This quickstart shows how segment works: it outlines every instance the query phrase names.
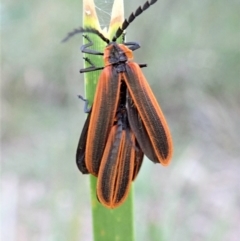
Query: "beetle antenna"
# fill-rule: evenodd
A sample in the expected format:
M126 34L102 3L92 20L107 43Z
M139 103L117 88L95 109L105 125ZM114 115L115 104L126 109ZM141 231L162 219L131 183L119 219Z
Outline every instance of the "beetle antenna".
M145 2L145 4L141 7L140 5L138 8L135 12L136 13L131 13L131 14L128 19L125 19L122 25L122 27L119 27L118 30L117 30L115 35L112 40L114 42L121 36L123 32L133 20L152 5L158 1L156 0L153 0Z
M106 38L103 34L96 29L89 27L85 28L79 27L81 28L75 29L71 32L70 31L67 35L61 42L65 42L69 40L70 38L79 33L92 33L98 35L102 40L108 44L109 44L110 40Z

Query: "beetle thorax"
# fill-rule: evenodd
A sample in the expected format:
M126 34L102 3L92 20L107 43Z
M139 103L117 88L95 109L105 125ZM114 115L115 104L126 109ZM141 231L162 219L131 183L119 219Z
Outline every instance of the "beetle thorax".
M111 42L106 48L104 52L104 60L105 66L111 65L115 65L122 64L132 59L133 57L132 50L131 50L126 46L123 44L118 44L114 42Z

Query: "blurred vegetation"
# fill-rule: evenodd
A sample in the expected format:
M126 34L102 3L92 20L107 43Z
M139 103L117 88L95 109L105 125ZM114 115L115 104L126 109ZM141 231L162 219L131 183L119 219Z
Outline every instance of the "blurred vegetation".
M235 241L239 240L240 194L239 186L240 180L240 130L239 126L240 112L240 36L239 32L240 22L239 15L240 5L238 1L211 0L193 1L187 0L173 1L162 0L135 21L127 30L127 41L138 41L143 48L135 52L135 62L148 63L148 68L143 70L163 110L171 128L175 147L174 157L170 166L166 168L146 160L135 183L135 200L136 240L167 241L191 240L198 241ZM81 1L29 1L17 1L9 0L1 4L2 30L1 60L2 68L2 151L2 240L10 241L41 240L84 240L92 240L90 199L88 178L79 173L75 164L75 151L84 120L83 103L77 97L78 93L84 95L83 77L78 71L83 65L79 48L82 42L81 36L77 36L64 45L60 43L66 33L81 25ZM126 11L126 17L144 1L129 1Z

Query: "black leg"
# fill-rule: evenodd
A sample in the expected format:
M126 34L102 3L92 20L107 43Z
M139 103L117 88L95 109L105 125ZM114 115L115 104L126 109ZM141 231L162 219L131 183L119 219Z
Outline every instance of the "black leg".
M131 49L132 51L136 51L135 50L140 48L140 45L138 43L134 42L127 42L123 44L129 47L129 49Z
M92 108L93 107L88 107L89 101L81 96L82 95L78 95L78 99L79 98L85 102L84 107L84 112L86 113L90 113L90 112Z
M80 69L80 73L84 73L93 71L100 70L104 69L104 67L96 67L89 58L85 57L87 58L83 58L86 62L90 64L90 67L84 68L85 69Z
M91 40L87 35L84 35L82 36L88 40L88 43L81 46L81 49L82 53L86 53L94 55L103 55L103 53L101 52L99 52L95 50L90 49L88 48L94 45L94 44Z
M142 68L147 67L147 64L138 64L140 68Z

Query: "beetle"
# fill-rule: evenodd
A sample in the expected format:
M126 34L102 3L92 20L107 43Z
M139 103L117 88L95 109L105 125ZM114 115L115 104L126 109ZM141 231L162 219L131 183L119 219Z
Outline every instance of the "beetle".
M67 41L69 38L78 33L91 33L100 37L107 45L103 52L91 49L94 44L88 35L83 35L88 42L81 47L81 52L93 55L103 55L104 66L97 67L88 57L84 60L89 63L89 67L80 70L80 73L84 73L98 70L102 70L100 74L92 107L84 126L78 145L76 157L78 167L82 173L90 173L98 178L97 191L97 195L101 203L106 206L112 208L116 207L118 203L122 203L128 191L129 181L136 177L141 165L142 161L141 153L143 152L149 159L155 163L160 163L165 166L169 164L173 153L173 144L169 128L166 120L150 87L141 70L147 64L138 64L133 61L133 51L139 49L140 45L135 42L129 42L118 44L116 41L123 33L131 22L157 0L148 1L127 19L125 19L121 27L119 27L111 41L107 38L98 30L90 27L76 29L67 36L63 41ZM128 178L121 173L125 164L130 168ZM122 198L116 198L121 187L124 191L121 192ZM124 183L128 186L123 187L120 183ZM126 153L121 155L116 153Z

